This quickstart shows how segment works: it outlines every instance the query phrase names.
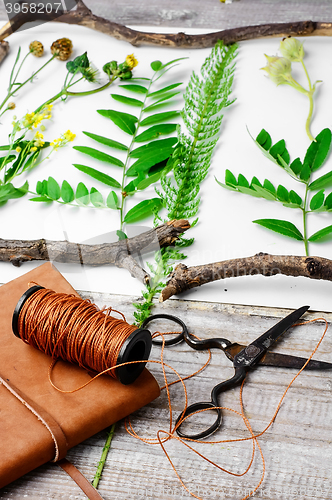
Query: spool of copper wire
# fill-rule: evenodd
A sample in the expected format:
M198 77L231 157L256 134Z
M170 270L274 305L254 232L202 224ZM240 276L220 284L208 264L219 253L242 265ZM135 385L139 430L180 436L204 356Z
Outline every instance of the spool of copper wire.
M78 296L55 292L38 285L30 288L20 297L13 314L12 323L13 333L26 343L40 350L54 359L61 359L78 365L90 372L100 373L106 370L108 374L126 385L134 382L143 370L150 354L152 342L150 332L145 329L140 329L127 323L121 313L122 319L116 318L110 315L110 309L101 310L89 300L84 300Z

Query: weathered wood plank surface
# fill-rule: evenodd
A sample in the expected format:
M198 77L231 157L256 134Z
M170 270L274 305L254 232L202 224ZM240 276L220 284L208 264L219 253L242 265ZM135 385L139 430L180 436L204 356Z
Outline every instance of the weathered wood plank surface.
M260 439L266 462L266 475L263 485L255 497L273 500L313 499L330 500L332 488L331 456L332 452L331 372L306 372L301 374L288 393L274 424ZM170 500L189 496L182 488L159 445L147 445L129 436L121 421L117 426L109 456L99 489L105 500L154 499ZM202 337L225 337L240 343L248 343L289 312L287 310L172 300L156 307L156 312L161 311L177 315L187 323L191 332ZM258 483L263 468L257 454L252 471L242 479L230 476L211 467L174 440L167 444L167 449L185 482L195 494L208 498L239 500ZM260 367L249 375L245 386L244 397L246 413L255 432L261 432L269 422L286 387L296 372L291 370ZM4 488L0 495L2 499L83 499L84 495L67 475L52 464L40 468ZM222 353L214 350L211 364L200 375L186 382L189 402L208 399L212 386L233 374L231 364ZM221 465L238 473L245 469L251 457L251 443L202 445L198 449ZM154 437L158 429L168 429L169 421L167 398L165 392L156 401L136 413L131 420L136 430L141 436ZM308 357L325 328L321 322L291 329L277 347L278 351ZM70 451L68 457L89 479L93 477L107 433L102 432ZM192 351L182 344L168 349L164 359L184 376L199 368L206 358L206 353ZM126 314L127 321L132 321L133 303L137 297L85 294L101 306L110 305ZM248 436L241 418L225 411L223 428L215 438L231 439ZM180 413L184 403L183 392L180 385L171 387L172 403L175 417ZM239 410L239 389L234 389L222 396L221 404ZM314 358L329 361L332 348L331 334L329 333ZM160 369L151 363L150 368L161 385L163 382ZM160 359L160 350L155 346L150 359ZM320 317L319 313L307 313L307 318ZM332 314L325 314L326 319L331 322Z
M221 29L274 22L278 23L302 20L325 21L332 21L332 5L330 0L321 0L317 1L307 0L234 0L229 4L224 4L216 0L170 0L153 2L146 0L137 1L133 0L86 0L86 4L95 14L109 19L115 22L126 25L165 26L185 28L204 28ZM0 2L0 19L6 19L4 2Z

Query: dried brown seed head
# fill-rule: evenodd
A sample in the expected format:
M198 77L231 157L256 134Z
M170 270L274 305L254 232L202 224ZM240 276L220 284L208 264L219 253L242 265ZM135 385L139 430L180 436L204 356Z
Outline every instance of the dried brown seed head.
M36 57L40 57L42 56L44 52L44 48L42 43L38 41L34 40L36 41L31 42L29 46L30 53L31 53Z
M58 59L62 61L64 61L68 60L72 53L73 47L73 45L70 39L66 38L61 38L52 43L51 49L51 53Z

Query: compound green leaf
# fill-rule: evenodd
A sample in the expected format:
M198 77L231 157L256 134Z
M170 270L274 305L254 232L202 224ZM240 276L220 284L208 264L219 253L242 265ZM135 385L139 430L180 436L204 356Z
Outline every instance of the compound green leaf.
M326 196L324 204L326 208L328 211L332 210L332 193L330 193Z
M144 142L152 140L157 138L162 135L167 135L176 131L177 125L175 124L158 124L160 125L155 125L149 128L140 134L135 138L135 142Z
M121 184L115 179L110 176L91 167L79 164L73 164L74 167L95 179L107 185L112 187L119 188L121 187Z
M105 206L102 194L95 188L93 186L90 191L90 200L92 204L93 205L97 208L100 208Z
M324 163L329 153L331 145L332 134L330 129L326 128L321 131L317 136L315 141L312 142L307 151L304 160L304 165L308 166L312 172L313 172L320 168Z
M144 200L139 203L130 210L127 213L124 219L124 223L134 223L142 220L152 215L158 211L162 206L162 200L159 198L152 198L154 199Z
M140 124L142 126L152 125L158 123L172 119L180 115L180 111L167 111L169 112L157 113L152 115L144 119Z
M315 194L312 198L310 202L310 210L314 211L320 209L322 206L324 202L325 195L324 194L324 190L321 190Z
M301 207L303 202L301 197L293 190L292 189L289 193L289 202L300 207Z
M90 147L82 146L75 146L72 148L91 157L104 162L121 167L125 167L122 161L112 156L100 151Z
M300 175L299 174L300 179L306 182L310 179L311 174L311 170L309 165L307 164L303 164L303 166L301 170Z
M118 198L117 194L113 191L111 191L108 196L106 202L107 207L111 209L117 209L118 207Z
M138 93L146 94L148 91L149 90L145 87L141 85L133 84L126 84L122 85L119 85L119 88L120 87L133 92Z
M273 231L300 241L303 241L303 236L296 226L292 223L288 221L276 219L258 219L253 222Z
M276 190L273 184L267 179L265 179L263 185L264 188L274 195L276 194Z
M49 177L47 181L47 196L53 200L58 200L60 197L60 187L58 183L53 177Z
M121 143L105 137L95 134L84 131L83 132L84 134L94 140L100 143L109 147L125 151L129 150L127 146Z
M141 158L147 155L155 155L159 152L164 157L164 150L167 150L168 157L172 151L174 146L179 140L175 137L170 138L164 139L152 142L143 146L141 146L131 151L130 156L134 158Z
M113 121L113 123L126 133L130 135L134 134L136 130L136 124L139 120L133 115L113 110L97 110L99 114Z
M315 242L332 234L332 225L330 225L318 231L308 238L308 241L313 242Z
M80 205L81 205L85 206L89 204L90 199L89 194L89 192L86 186L81 182L80 182L77 187L75 195L76 202Z
M264 129L262 129L256 138L256 142L264 149L267 151L269 151L271 147L272 143L272 141L271 137L268 132Z
M252 188L263 198L270 201L274 201L276 198L276 196L275 195L271 193L271 191L263 187L256 184L252 184Z
M301 171L303 167L303 165L300 159L301 158L296 158L289 166L292 171L295 175L298 175Z
M237 186L237 181L235 176L234 175L230 170L226 169L225 174L225 181L226 185Z
M1 205L5 203L10 199L13 199L20 198L26 194L29 188L28 182L26 181L20 188L16 188L10 183L2 185L0 185L0 203Z
M280 201L284 202L288 202L289 200L289 196L288 191L284 186L280 185L279 185L277 189L277 197Z
M53 200L46 195L42 195L40 196L29 198L29 201L40 202L51 202L55 201ZM0 199L0 206L1 204L2 203Z
M239 174L238 177L237 183L238 187L240 186L244 187L249 188L249 183L247 179L241 174Z
M310 190L315 190L325 188L330 186L331 184L332 186L332 171L331 171L326 174L320 177L311 183L308 186Z
M289 164L290 158L290 156L288 150L286 149L286 145L284 140L282 139L272 146L269 152L272 157L279 163L280 163L279 156L284 160L286 164Z
M169 158L173 151L173 146L177 140L176 138L167 139L153 142L146 146L142 146L142 148L137 148L141 150L140 151L138 160L127 170L126 175L129 176L136 176L140 172L145 172L152 167L161 162ZM151 147L159 143L163 144L159 147ZM146 150L142 149L146 147Z
M162 107L167 104L166 101L179 94L181 92L175 92L171 93L171 92L162 97L158 100L150 105L144 108L144 112L148 112L152 110L160 109Z
M155 71L159 71L162 67L162 62L158 60L151 62L151 64L150 65L154 72Z
M158 181L160 178L162 174L162 171L159 171L144 179L139 182L136 186L137 189L139 190L143 190L145 189L152 184Z
M75 197L73 189L70 185L66 180L64 180L61 186L60 195L62 199L65 203L71 203L74 199Z
M133 106L137 107L141 107L143 106L143 102L140 100L131 98L117 94L111 94L111 97L115 100L122 103Z
M169 85L157 91L150 93L148 93L148 97L153 98L158 97L163 94L178 87L178 86L182 85L182 82L178 83L177 83Z
M238 191L244 194L247 194L256 197L260 197L260 194L252 187L250 187L239 185L238 184L237 189Z

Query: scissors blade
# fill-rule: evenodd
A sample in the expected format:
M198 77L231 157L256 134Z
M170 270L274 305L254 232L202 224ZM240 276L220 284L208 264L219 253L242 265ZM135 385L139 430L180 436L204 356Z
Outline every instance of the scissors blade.
M235 368L243 367L248 368L257 364L263 356L282 334L296 322L309 308L309 306L303 306L288 315L246 347L235 356L233 364Z
M268 351L259 361L259 365L276 367L283 368L289 368L300 369L304 364L307 360L306 358L290 355L272 352L273 351ZM305 369L306 370L332 370L332 363L322 361L314 360L310 360ZM233 358L247 346L243 345L237 344L233 344L225 349L225 353L228 359L232 361L235 359Z

